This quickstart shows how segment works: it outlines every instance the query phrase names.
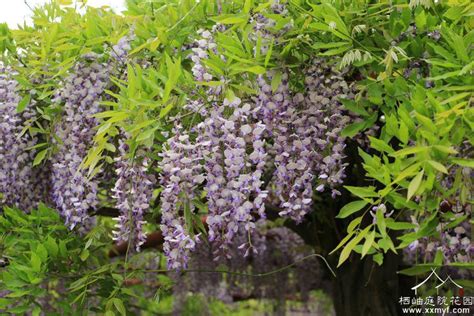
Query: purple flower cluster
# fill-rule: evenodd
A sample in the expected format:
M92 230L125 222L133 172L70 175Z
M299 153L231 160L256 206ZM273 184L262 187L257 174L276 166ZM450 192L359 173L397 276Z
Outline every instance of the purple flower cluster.
M305 92L293 94L289 85L289 73L270 72L257 78L259 92L251 104L236 99L219 101L220 91L211 88L208 92L208 103L199 97L189 101L188 108L200 113L205 119L190 131L199 135L192 141L189 133L180 131L170 141L162 163L163 174L162 183L165 188L162 194L163 221L162 226L165 237L165 249L170 267L180 268L186 265L190 251L195 248L195 242L185 225L180 203L188 204L188 211L193 212L192 200L196 190L204 189L208 210L207 220L209 237L214 246L214 256L216 260L222 255L230 257L229 247L242 229L250 236L257 219L265 217L265 204L269 194L264 185L263 176L269 161L275 164L271 186L272 197L277 197L281 215L290 217L300 223L311 208L313 191L313 185L317 182L316 190L321 192L327 187L331 188L333 198L340 193L335 189L344 179L344 139L339 134L351 119L344 113L338 97L350 97L351 90L340 74L333 66L324 60L315 59L305 71ZM217 54L213 34L217 31L217 26L211 31L199 30L200 38L190 57L193 62L192 72L197 81L209 81L214 79L203 62L212 53ZM246 256L252 248L251 240L247 240L239 248L246 248ZM267 21L264 26L256 27L263 32L268 25ZM280 81L276 87L272 87L273 81ZM274 10L285 10L277 6Z
M256 99L257 107L257 117L264 122L269 135L273 137L273 146L269 150L274 156L275 171L274 176L274 195L279 199L281 210L280 215L290 217L299 223L310 210L312 201L313 185L316 181L316 191L322 192L327 187L331 188L333 198L341 193L334 188L341 184L344 177L344 138L340 136L340 132L350 121L350 117L344 113L339 98L352 97L351 90L339 72L330 64L324 60L315 59L305 71L305 93L298 93L293 96L288 86L288 74L281 74L281 83L273 90L270 84L274 75L270 73L258 78L259 94Z
M149 165L149 159L142 150L138 151L133 159L128 159L128 145L122 140L120 140L119 155L115 160L117 178L113 189L114 195L113 196L116 201L116 206L120 213L120 217L114 218L117 222L115 231L113 232L114 236L114 240L128 242L135 247L136 251L139 251L140 247L145 241L146 237L143 231L144 217L144 213L149 209L154 187L155 178L148 173Z
M212 109L208 118L197 127L202 130L201 136L203 141L209 144L209 148L203 151L203 157L205 161L206 188L209 214L207 220L209 231L209 240L221 245L221 250L225 250L239 229L241 223L247 232L255 227L254 216L265 217L265 207L264 202L267 196L267 192L261 189L266 155L263 137L265 126L258 122L251 122L252 112L251 105L247 103L242 105L240 99L236 98L232 101L224 100L224 106L216 107ZM232 114L226 118L223 112L232 109Z
M186 265L189 252L195 248L195 241L184 228L183 217L176 205L181 202L187 204L190 211L195 210L191 203L196 187L205 182L209 215L207 219L210 241L219 246L215 254L216 259L220 256L220 252L224 253L241 226L248 231L255 227L254 216L264 217L264 201L268 193L261 189L263 172L265 165L265 144L263 136L266 127L253 118L255 110L250 104L242 104L240 99L217 101L221 91L219 87L209 89L207 93L212 109L205 108L203 99L191 100L186 108L192 109L204 116L205 120L193 129L199 136L192 142L188 133L180 131L169 143L169 149L164 153L163 166L163 182L165 189L162 194L163 223L162 228L165 236L165 250L168 254L168 266L179 268ZM217 55L213 35L222 28L217 24L211 31L199 30L200 37L190 57L194 64L192 70L196 81L209 81L213 78L206 68L202 61L209 58L209 51ZM242 247L247 246L248 251L251 245L246 243ZM170 171L175 172L171 177Z
M96 180L87 178L87 171L80 167L91 145L95 134L94 128L99 124L93 115L99 112L101 96L108 82L110 69L108 65L99 62L97 54L84 55L84 60L76 65L73 72L66 80L63 87L55 97L54 102L64 104L63 108L64 114L61 121L55 126L56 138L62 142L58 144L58 150L52 159L52 195L53 201L71 229L81 223L85 224L88 220L88 210L97 207L97 188L98 184Z
M343 162L345 145L344 142L345 138L340 135L340 132L351 122L351 118L345 113L342 105L340 99L354 97L351 87L347 84L342 75L336 68L335 64L331 63L324 59L313 59L312 64L306 71L306 76L305 80L306 88L306 94L305 101L309 116L308 123L317 123L313 128L313 136L317 145L318 152L317 159L321 162L316 165L320 186L318 191L321 191L321 186L332 188L332 194L333 198L340 194L334 187L341 185L345 176L344 171L347 164Z
M271 71L264 75L259 75L257 78L257 82L259 90L258 96L253 99L256 105L255 113L255 117L265 125L266 131L266 136L271 137L278 128L278 127L287 117L289 108L294 106L292 95L290 91L287 72L281 75L281 81L277 88L274 90L270 84L276 73Z
M14 74L10 68L0 65L0 205L16 206L26 211L35 206L37 202L36 172L33 168L32 163L35 152L27 149L36 144L36 139L32 137L27 133L21 134L24 127L24 122L32 117L32 112L27 109L21 113L17 113L17 106L21 99L17 91L18 87L18 83L13 78Z
M212 80L213 76L208 72L206 67L202 61L209 58L209 50L217 54L216 48L217 46L214 40L213 35L215 31L203 30L202 29L197 31L201 38L195 41L196 47L192 48L192 53L189 58L193 61L192 73L196 81L202 81L207 82Z
M188 57L193 63L192 71L195 81L202 82L207 82L212 81L214 77L208 70L203 61L210 58L210 54L218 55L217 46L214 37L215 34L224 30L224 25L216 24L209 30L200 29L197 32L200 37L194 41L191 54ZM207 110L202 99L190 100L185 108L194 111L203 115L207 115ZM207 102L216 101L218 95L222 94L222 86L216 86L214 87L209 87L206 92L207 96ZM220 55L221 59L225 60L224 56ZM221 81L225 78L221 77Z
M177 128L173 137L168 140L167 146L163 151L160 166L162 170L161 179L161 183L163 187L161 194L161 201L162 221L161 228L164 239L163 250L167 258L169 269L179 269L186 268L189 256L189 252L194 250L196 244L199 240L197 235L193 236L189 230L191 229L184 220L183 213L188 212L193 215L195 208L193 201L195 194L195 189L202 184L205 179L203 173L203 169L201 164L203 144L191 142L188 134L180 132L181 128Z
M273 138L273 144L266 149L273 160L275 169L273 181L274 191L272 195L278 199L281 210L280 215L290 217L300 223L311 208L313 189L313 184L317 182L316 190L322 192L327 187L331 188L333 198L341 193L333 188L340 185L344 176L344 138L340 136L340 132L350 122L350 117L344 114L339 98L352 97L350 88L334 65L323 59L315 58L305 70L305 92L296 94L292 93L289 86L289 72L280 73L270 72L257 78L259 93L255 100L257 107L256 116L266 127L266 136ZM291 22L282 30L274 33L275 22L263 14L256 14L252 19L255 31L262 39L263 54L272 40L278 41L286 29L291 28ZM276 1L269 7L270 13L284 15L287 11L284 4ZM274 81L279 82L279 86L273 87ZM250 39L256 40L256 36Z

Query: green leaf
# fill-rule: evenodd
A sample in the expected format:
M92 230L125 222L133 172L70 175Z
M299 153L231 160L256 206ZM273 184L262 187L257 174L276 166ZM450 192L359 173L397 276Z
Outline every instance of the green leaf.
M33 166L39 165L44 159L46 156L48 152L48 149L45 149L41 151L35 156L35 158L33 162Z
M266 70L265 69L264 67L260 66L256 65L258 66L247 67L249 68L244 68L243 71L250 72L251 72L258 75L264 74Z
M399 121L399 126L400 124L397 136L403 144L406 144L408 142L409 138L409 131L407 126L403 121Z
M444 17L445 17L451 20L456 20L460 18L462 16L464 8L461 6L452 6L444 13Z
M341 47L330 49L324 52L320 53L317 54L320 56L332 56L339 55L348 50L349 48L350 50L350 46L343 46Z
M365 256L372 246L373 243L375 238L375 231L372 231L366 238L366 240L362 248L362 252L361 254L362 258Z
M435 149L448 154L456 154L459 152L454 149L454 148L446 146L440 145L434 145L433 148L435 148Z
M126 310L124 305L122 301L118 298L114 298L113 301L113 303L115 307L119 312L122 316L126 316Z
M341 266L343 262L347 260L350 254L356 245L365 237L372 226L373 225L369 225L348 243L341 252L338 263L337 267Z
M340 98L339 100L347 110L351 111L358 114L362 116L368 116L369 114L364 107L360 102L358 103L355 101L351 99L345 98Z
M381 152L386 152L390 154L394 152L394 151L387 143L382 140L370 136L367 138L369 138L371 143L371 147Z
M390 249L391 250L395 253L397 253L395 248L391 239L387 234L385 237L380 239L377 244L384 252L386 252Z
M459 224L467 219L468 215L464 215L456 218L451 222L444 226L443 225L443 230L447 230L459 226Z
M86 261L89 256L90 252L89 254L89 250L85 249L84 248L80 254L79 259L80 257L81 261Z
M455 158L450 160L452 161L452 162L461 166L470 168L474 168L474 160L472 159L463 159Z
M360 122L353 123L345 127L341 132L341 136L344 137L352 137L356 135L360 130L364 129L366 124L365 123L364 121Z
M166 106L167 107L162 108L159 115L160 119L165 117L173 108L174 107L174 103L171 103Z
M411 198L416 192L420 186L424 173L424 171L422 170L413 178L408 187L407 198L407 200L410 200Z
M328 43L322 42L317 42L312 45L313 48L316 49L328 49L335 48L343 46L349 46L352 44L349 42L343 41L345 42L332 42Z
M265 57L264 66L267 67L272 56L274 41L273 36L271 40L270 46Z
M392 182L395 183L396 183L404 179L409 176L413 175L416 171L417 173L419 166L420 168L421 163L416 163L406 168L400 173L398 175L394 181Z
M347 233L349 234L353 233L353 232L357 226L361 223L363 216L359 216L351 221L347 227Z
M68 256L67 243L65 240L59 240L59 253L61 257L66 257Z
M40 258L42 262L46 262L48 258L48 252L44 245L40 244L39 243L36 249L36 253Z
M59 249L57 244L55 240L50 236L49 236L44 243L44 247L45 246L47 250L49 255L52 257L56 257L58 254Z
M436 253L433 263L437 265L441 265L443 262L443 252L440 250L439 249Z
M149 129L139 134L139 135L136 140L139 142L146 140L153 137L155 132L158 127L154 127L154 128Z
M32 270L36 272L40 272L41 270L41 265L42 263L41 259L36 253L32 252L31 255L30 261L32 268Z
M412 154L426 151L430 148L427 146L418 146L414 147L408 147L390 154L390 156L395 157L403 157Z
M432 160L428 160L428 163L434 167L437 170L443 173L448 174L448 171L445 166L444 166L440 163Z
M415 115L418 121L431 132L434 133L438 132L437 131L437 129L435 125L431 119L416 112Z
M275 73L271 81L272 92L273 91L275 93L282 81L282 73L278 71L278 72Z
M230 14L221 14L221 15L213 19L213 20L222 24L235 24L244 23L248 21L248 15L246 14L238 14L234 15Z
M192 218L193 218L190 206L189 201L188 199L183 199L184 216L186 229L191 236L192 237L194 236L194 232Z
M329 254L332 254L340 248L353 236L354 232L355 231L352 231L347 234L339 243ZM362 219L362 217L359 218Z
M386 220L383 212L381 208L378 208L376 214L376 223L379 230L382 236L383 237L387 236L386 231Z
M425 13L424 10L422 10L416 15L415 20L416 25L420 30L424 29L424 28L426 25L427 18Z
M376 197L380 196L375 192L375 188L371 186L369 187L360 187L348 186L344 186L345 190L346 189L354 195L363 198L372 197Z
M454 262L447 265L449 266L456 267L458 268L474 270L474 263L470 262Z
M417 227L416 225L408 222L400 222L390 221L386 220L387 229L388 228L394 230L404 230L413 229Z
M169 99L172 90L175 88L179 78L181 74L181 60L179 59L174 63L167 53L166 55L165 53L165 58L167 67L167 71L168 77L165 83L165 88L163 93L162 102L164 104L166 104Z
M365 206L369 203L368 202L363 200L361 200L357 201L351 202L345 205L340 211L336 218L345 218L354 213L360 210Z
M375 263L376 262L380 267L383 263L383 260L384 258L382 253L378 253L372 257Z
M31 95L29 94L22 98L22 99L18 104L16 109L17 113L19 113L23 112L25 108L29 105L31 99Z
M253 0L245 0L243 10L244 13L248 14L250 11L253 5Z

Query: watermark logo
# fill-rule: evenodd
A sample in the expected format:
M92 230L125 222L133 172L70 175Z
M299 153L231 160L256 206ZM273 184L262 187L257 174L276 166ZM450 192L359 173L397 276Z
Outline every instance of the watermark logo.
M438 275L434 269L432 269L432 271L428 277L420 283L411 288L413 290L416 296L418 288L425 284L425 283L433 277L436 277L441 283L439 284L435 287L438 295L439 289L439 288L445 285L453 284L454 285L458 288L461 295L463 294L463 287L458 284L448 275L446 279L444 280Z
M463 287L455 281L449 275L444 279L439 276L435 269L431 269L431 273L422 281L411 288L414 292L414 296L400 297L399 304L401 305L402 313L413 315L419 314L464 315L470 315L474 304L474 296L465 296ZM418 290L430 280L435 283L436 295L423 297L418 296ZM449 289L448 293L453 293L452 297L439 295L439 289Z

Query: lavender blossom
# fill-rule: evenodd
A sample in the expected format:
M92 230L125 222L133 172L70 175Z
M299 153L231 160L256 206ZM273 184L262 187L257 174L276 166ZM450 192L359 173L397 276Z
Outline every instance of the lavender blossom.
M267 192L261 189L263 183L262 178L265 165L265 143L263 139L264 126L258 122L251 123L252 109L250 104L241 104L241 100L237 98L232 101L224 100L224 106L215 107L211 110L210 117L197 127L202 129L201 138L209 144L209 149L203 152L205 158L206 186L209 214L207 221L209 229L209 240L219 245L221 250L225 253L228 245L242 225L247 232L255 228L255 217L265 217L265 209L264 202L267 196ZM226 118L223 113L226 108L233 109L232 114Z
M273 181L274 191L274 196L278 197L282 210L279 215L290 217L299 223L311 209L313 190L313 185L316 184L316 191L323 192L327 186L331 189L333 198L340 194L336 187L342 183L344 176L344 138L340 136L340 132L350 121L350 117L344 113L339 98L344 97L351 97L349 87L335 68L323 60L315 59L305 71L305 94L299 93L293 96L289 89L287 73L281 76L281 83L273 90L269 83L275 74L267 73L267 79L261 76L258 81L260 89L257 99L258 109L257 115L266 125L268 132L274 139L273 146L269 151L274 155L275 172Z
M182 214L185 212L194 213L195 208L192 202L195 197L195 188L200 185L205 180L202 167L200 162L202 158L201 153L201 148L204 144L193 144L190 140L188 134L181 134L178 127L174 136L168 140L167 147L162 154L163 160L159 163L162 169L161 182L163 189L161 196L162 221L161 228L164 238L163 251L167 257L168 267L171 269L181 269L186 268L190 252L194 250L196 244L199 240L197 235L193 236L189 231L192 227L187 227Z
M63 109L64 115L62 119L56 126L55 131L59 141L57 153L52 158L52 198L57 208L65 219L66 224L72 229L78 224L86 224L88 220L88 210L96 208L97 202L97 194L98 184L96 180L87 178L87 171L81 168L81 164L91 146L95 132L94 128L98 125L97 120L92 116L100 111L99 103L103 92L107 84L110 70L108 65L100 63L97 55L89 54L74 68L74 72L67 78L63 88L59 91L54 100L57 104L64 103Z
M140 246L145 242L146 237L143 231L143 226L146 222L144 220L144 213L149 209L151 200L153 193L153 188L155 181L154 177L148 173L149 163L144 151L140 150L137 152L132 160L128 159L128 145L122 140L120 140L119 153L121 154L115 159L117 179L112 190L114 193L113 197L116 201L116 206L120 213L120 216L114 219L118 222L114 233L114 240L128 242L135 246L136 251L140 251Z
M27 211L36 206L41 197L36 195L37 191L36 180L36 170L33 169L33 160L35 152L27 149L36 144L37 139L32 137L27 133L22 134L25 121L31 118L33 114L28 108L21 113L17 113L17 106L21 99L17 92L18 84L12 77L14 74L10 68L2 65L0 67L0 178L0 205L15 206Z

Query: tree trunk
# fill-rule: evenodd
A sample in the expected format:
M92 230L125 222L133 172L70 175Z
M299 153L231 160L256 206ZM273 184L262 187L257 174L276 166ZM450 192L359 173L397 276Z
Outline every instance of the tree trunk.
M332 296L337 316L383 316L392 316L401 315L399 300L400 296L410 296L410 289L408 279L400 276L397 272L400 268L400 257L392 253L390 253L385 256L383 266L378 266L370 257L362 260L356 255L352 258L351 262L347 262L337 269L337 278L333 280L333 291Z

